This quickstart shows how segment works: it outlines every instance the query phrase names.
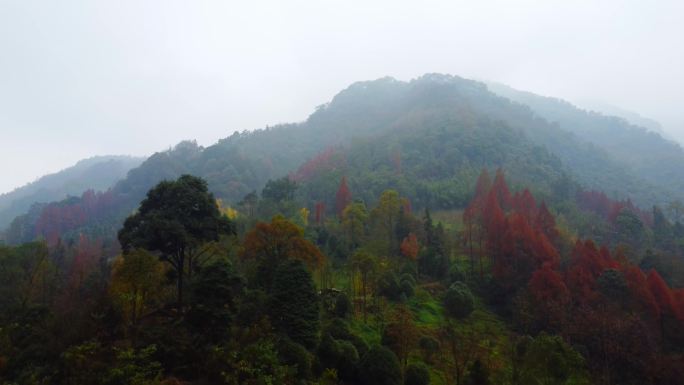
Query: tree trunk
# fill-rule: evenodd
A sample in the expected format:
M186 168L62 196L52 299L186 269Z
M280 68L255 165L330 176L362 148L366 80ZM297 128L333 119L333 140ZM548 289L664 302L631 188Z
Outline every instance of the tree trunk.
M366 279L365 275L363 276L362 277L362 283L363 307L363 311L364 323L368 322L367 321L366 310Z
M177 292L178 310L181 314L183 310L183 289L185 265L185 256L181 254L178 260L179 260L177 272L178 275L177 280Z

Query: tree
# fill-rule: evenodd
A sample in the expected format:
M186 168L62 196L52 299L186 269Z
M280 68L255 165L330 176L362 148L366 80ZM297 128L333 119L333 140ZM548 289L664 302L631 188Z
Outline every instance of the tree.
M274 216L270 223L258 222L252 230L246 234L241 253L241 258L247 260L253 260L258 263L260 279L259 284L269 289L273 279L273 275L278 266L282 263L289 260L299 260L314 268L320 266L326 258L313 243L304 238L304 233L301 228L281 216Z
M492 186L492 182L488 172L487 168L483 168L480 174L476 183L475 195L472 202L484 202Z
M208 242L217 241L221 234L233 234L234 230L231 222L220 214L213 195L208 190L206 181L190 175L184 175L175 181L163 181L149 191L135 214L127 218L118 234L118 237L125 254L135 248L141 248L158 253L162 260L169 263L176 274L178 307L182 310L183 302L183 284L188 264L191 272L194 267L194 258L201 254L200 248Z
M462 220L464 224L463 239L463 245L467 248L470 261L470 265L471 275L474 275L475 269L475 262L474 243L475 235L477 227L476 218L477 214L476 209L472 203L463 211Z
M404 385L429 385L430 381L430 376L429 371L425 364L421 363L412 363L406 368L404 378Z
M584 360L581 355L570 347L559 336L550 336L543 333L532 340L523 340L518 350L521 352L520 383L525 384L555 385L574 384L589 384L586 374Z
M294 383L296 375L295 369L280 362L275 344L270 338L261 338L254 341L248 341L239 346L235 346L234 349L229 350L227 359L229 368L220 372L223 379L222 383L229 385L241 385L290 384Z
M573 300L581 304L587 304L595 300L598 293L594 290L596 281L602 272L608 268L616 268L617 264L611 259L608 251L604 249L598 250L592 240L582 242L578 240L572 252L570 265L566 272L566 284L568 288L573 295Z
M462 282L454 282L447 291L444 297L444 310L451 316L457 318L464 318L470 315L474 309L474 300L471 292L467 285Z
M545 203L543 200L540 206L536 217L535 224L536 229L546 235L546 236L552 244L556 245L560 234L556 228L556 224L554 216L550 213Z
M15 309L24 310L34 304L41 302L46 305L49 295L48 289L57 284L51 277L52 266L49 260L49 251L45 242L33 242L14 247L6 247L0 244L0 307L7 310L2 312L8 315L13 315Z
M367 319L367 308L366 304L370 278L375 272L377 268L377 259L371 254L361 250L359 250L352 256L351 263L353 271L357 271L361 274L362 304L362 309L365 323Z
M342 226L352 248L357 247L365 234L365 228L369 217L364 204L359 202L350 203L343 211L342 216Z
M513 206L514 210L527 218L531 219L535 217L537 212L536 202L534 198L528 189L525 189L522 194L516 193L513 202Z
M402 255L403 255L412 261L415 261L417 258L419 247L418 240L415 234L409 233L407 237L403 239L400 248Z
M483 168L478 178L476 185L475 194L470 203L463 212L463 222L465 226L464 235L464 242L468 249L471 263L471 274L474 274L475 268L475 243L477 238L478 248L478 253L480 268L480 275L483 276L482 256L483 252L482 241L484 240L485 226L483 215L485 206L491 187L491 181L487 169Z
M315 205L315 221L317 225L319 225L323 222L325 215L325 204L322 202L317 202Z
M75 254L71 264L68 278L71 291L76 292L80 289L90 274L91 274L96 270L98 259L101 257L102 245L101 241L91 241L84 234L80 234L78 242L75 248Z
M278 341L277 348L281 362L297 368L297 377L300 379L307 379L311 377L312 354L302 345L294 342L285 336Z
M372 210L372 217L381 234L385 234L388 243L387 246L388 251L393 249L395 247L395 228L403 203L397 191L393 190L386 190L381 194L377 207Z
M675 316L677 313L675 301L673 297L671 289L670 289L657 271L651 270L647 276L647 282L650 290L654 298L659 310L659 317L662 342L665 342L665 322L666 318Z
M243 208L246 212L247 216L250 218L254 217L254 213L258 202L258 196L256 191L252 191L243 197L243 198L238 204L238 206Z
M605 269L598 278L596 282L598 290L605 298L621 307L626 302L629 291L628 285L623 274L619 269Z
M440 222L436 227L433 223L429 210L426 208L423 220L423 227L425 235L425 246L421 252L418 261L418 267L420 272L436 278L442 278L445 274L448 268L448 252L445 246L445 235L444 228Z
M497 198L496 192L492 189L488 195L483 207L482 213L483 233L485 234L484 238L486 242L486 246L489 257L495 259L499 257L501 252L501 236L504 232L506 228L506 220L504 212L501 207Z
M318 333L320 328L319 319L319 303L318 298L311 275L301 261L291 260L280 265L274 277L272 296L270 302L270 313L274 328L279 332L289 337L293 341L311 349L317 345Z
M389 347L397 356L402 366L402 369L405 371L408 364L409 355L417 342L418 338L418 330L414 322L414 316L410 309L404 305L398 305L391 315L383 334L382 341L383 345Z
M189 310L186 319L191 328L208 341L215 344L221 343L228 337L231 324L237 311L238 302L243 292L244 281L235 271L231 263L223 258L219 258L202 267L192 283L192 305Z
M555 271L547 264L535 271L532 275L528 283L528 289L535 306L535 316L542 327L559 327L567 313L567 307L571 299L570 294L560 274Z
M150 310L160 305L163 298L164 266L154 255L144 250L134 250L123 256L119 256L114 262L112 269L112 277L110 288L114 301L120 308L127 326L135 328L142 317Z
M674 245L673 228L662 211L658 206L653 206L653 210L652 214L653 218L653 233L656 246L669 251L674 250Z
M262 198L273 201L275 203L280 203L286 201L290 201L294 198L294 194L297 189L297 183L286 176L276 180L269 180L266 184L262 191Z
M477 359L471 366L469 370L468 377L468 385L489 385L489 372L487 367L483 364L481 360Z
M351 193L348 187L346 178L344 175L341 180L340 185L336 194L335 207L338 218L343 218L343 213L345 209L351 202Z
M398 359L392 351L385 347L377 345L372 347L368 353L364 357L360 364L360 377L364 385L401 385L402 381L402 375Z
M473 362L483 354L480 344L483 338L475 328L459 328L453 320L447 320L443 326L439 329L439 338L441 342L441 354L439 355L437 365L445 375L447 380L446 383L454 383L457 385L462 385L464 381L467 370Z
M637 214L632 210L627 208L623 208L616 217L615 220L616 242L626 244L637 250L643 246L646 236L644 224Z
M497 169L490 193L491 191L495 194L498 204L505 210L511 209L512 204L512 198L502 169Z
M121 384L142 385L160 382L163 370L161 363L154 360L154 355L157 349L155 345L150 345L136 351L134 348L121 349L115 348L116 355L115 366L109 370L103 383L108 385Z

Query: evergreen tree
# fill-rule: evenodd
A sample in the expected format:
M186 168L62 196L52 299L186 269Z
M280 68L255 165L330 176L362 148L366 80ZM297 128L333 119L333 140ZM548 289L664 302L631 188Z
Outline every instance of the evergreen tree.
M183 286L187 265L192 272L194 265L193 259L201 247L208 242L219 240L219 235L234 233L234 229L230 221L220 214L215 198L208 190L206 180L189 175L184 175L175 181L163 181L149 191L135 214L127 218L122 229L118 232L118 238L125 253L135 248L140 248L159 253L162 260L168 262L175 271L177 284L177 299L180 308L183 303Z
M469 288L463 282L455 282L447 291L444 298L444 307L446 312L451 316L458 318L466 318L474 309L474 301L473 296Z
M361 362L359 370L362 383L366 385L400 385L402 382L402 376L399 362L395 354L387 348L382 346L376 345L366 354Z
M293 341L311 349L316 346L320 327L319 318L319 305L318 298L311 275L302 262L295 260L290 260L280 265L276 271L273 282L270 312L274 328L279 332L290 337Z
M195 331L212 343L219 343L228 337L230 327L237 310L238 301L243 289L243 281L234 270L233 266L227 260L219 259L201 269L195 279L192 286L192 305L188 312L186 319L191 329Z

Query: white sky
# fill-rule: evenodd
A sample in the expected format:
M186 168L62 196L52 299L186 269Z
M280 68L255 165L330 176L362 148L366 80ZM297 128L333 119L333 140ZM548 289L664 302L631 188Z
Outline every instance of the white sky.
M148 155L185 139L196 139L205 146L235 131L306 119L314 107L325 102L350 83L389 75L405 81L431 71L503 82L514 87L566 99L602 101L660 121L674 138L684 139L684 1L423 1L239 1L135 0L98 1L0 0L0 193L96 154Z

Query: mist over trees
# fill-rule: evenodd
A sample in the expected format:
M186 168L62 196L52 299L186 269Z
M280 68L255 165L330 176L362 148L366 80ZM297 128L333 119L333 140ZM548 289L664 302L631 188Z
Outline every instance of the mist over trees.
M38 384L458 384L681 384L684 378L684 206L679 185L649 171L647 164L682 155L666 141L614 119L581 112L564 103L532 97L529 107L493 94L483 83L435 73L406 83L389 78L353 84L303 122L236 134L205 148L189 141L150 157L110 188L87 189L66 199L37 204L10 223L0 252L0 383ZM631 144L629 160L617 148ZM619 147L609 142L616 132L621 135ZM630 159L645 165L642 169L629 168Z

